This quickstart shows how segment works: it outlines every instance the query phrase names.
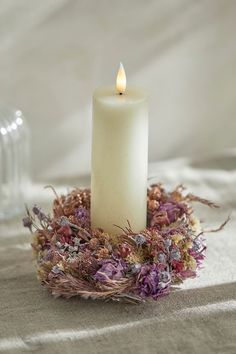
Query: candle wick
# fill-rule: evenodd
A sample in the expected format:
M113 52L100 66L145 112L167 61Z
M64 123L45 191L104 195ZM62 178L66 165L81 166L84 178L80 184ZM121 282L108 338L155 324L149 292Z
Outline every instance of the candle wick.
M119 95L122 95L122 92L120 92Z

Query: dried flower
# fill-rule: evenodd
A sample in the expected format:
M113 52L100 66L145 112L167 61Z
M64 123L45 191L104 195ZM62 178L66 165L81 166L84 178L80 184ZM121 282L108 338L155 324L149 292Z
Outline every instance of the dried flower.
M134 236L134 239L138 246L140 246L144 244L145 242L146 244L146 238L145 236L141 234L138 234Z
M140 271L141 265L140 263L137 263L129 265L128 272L129 272L133 275L138 273Z
M40 208L35 205L34 206L32 209L33 212L37 217L39 221L50 221L48 216L43 212L42 211Z
M82 207L80 207L75 210L75 215L77 219L78 224L82 227L89 227L90 223L90 217L89 212L86 208Z
M92 256L92 254L89 250L85 250L84 252L79 253L78 264L77 269L78 273L82 275L84 277L92 277L97 271L99 267L99 264L96 258Z
M158 297L168 293L169 291L170 278L170 274L166 271L161 271L163 270L159 269L157 264L147 265L149 264L147 264L142 266L138 275L137 281L136 286L137 284L137 290L141 297L143 298L152 297L153 299L157 299Z
M119 245L117 250L118 256L122 257L120 258L125 258L129 256L131 254L132 250L129 244L124 243Z
M119 261L111 260L106 260L102 262L102 266L101 267L96 273L94 278L98 281L101 282L106 282L110 279L114 280L118 280L122 278L124 275L124 267L121 262L119 259Z
M155 227L159 229L161 229L163 226L171 224L168 218L168 215L166 211L161 211L157 210L159 211L154 212L152 217L151 220L150 225L151 227Z
M157 255L157 259L159 263L166 264L167 259L166 255L162 252L159 252Z
M149 198L152 199L158 200L161 199L162 193L162 189L160 185L152 185L150 190L149 191Z
M100 259L104 259L108 258L109 254L109 250L107 248L103 247L101 248L100 248L97 254L99 260Z
M167 213L168 221L169 224L174 222L180 218L185 212L186 214L186 208L184 204L182 203L178 203L168 202L161 205L160 206L159 211Z
M174 242L176 244L177 244L183 239L183 235L179 234L176 234L171 237L173 243Z
M73 240L75 246L80 246L81 240L79 238L75 237Z
M181 259L181 255L178 249L174 248L172 250L171 248L170 255L170 259L173 260L179 260Z
M32 224L33 226L32 219L28 216L24 217L23 220L22 218L23 226L29 228L30 231L32 231Z
M159 205L159 202L157 200L151 199L153 200L149 200L148 203L148 207L151 211L152 210L158 209Z
M66 237L68 237L72 235L72 231L70 227L71 226L65 225L63 226L62 226L57 230L58 234L60 234Z
M95 250L97 247L99 243L98 239L97 238L94 238L90 239L89 243L89 247L91 250Z
M166 249L169 250L169 246L170 247L172 243L171 239L164 239L164 244Z

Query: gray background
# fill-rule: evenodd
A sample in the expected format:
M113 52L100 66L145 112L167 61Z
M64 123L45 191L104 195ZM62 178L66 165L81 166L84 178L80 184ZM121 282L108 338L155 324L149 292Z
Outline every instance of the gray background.
M127 75L127 84L140 86L148 91L150 98L150 123L149 160L154 161L187 155L197 157L216 154L224 149L235 147L236 129L236 43L235 39L236 27L236 0L230 0L129 0L102 0L98 1L84 0L0 0L0 93L2 101L9 102L23 110L28 119L32 132L32 167L34 178L42 180L63 176L87 175L90 169L91 129L91 99L94 87L114 83L119 62L123 62Z

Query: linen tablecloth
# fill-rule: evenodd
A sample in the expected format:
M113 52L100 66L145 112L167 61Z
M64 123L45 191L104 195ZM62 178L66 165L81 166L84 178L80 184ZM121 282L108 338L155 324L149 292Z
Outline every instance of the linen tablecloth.
M206 235L208 248L207 257L199 278L189 281L168 296L158 300L137 305L82 300L75 298L69 300L52 298L41 286L37 280L30 245L31 236L21 227L20 218L9 223L2 223L0 230L0 353L45 353L49 354L72 353L138 353L183 353L236 353L236 347L236 239L235 234L236 218L236 158L234 153L220 158L203 161L175 160L163 163L151 164L149 172L150 182L161 181L169 188L181 182L192 192L222 204L222 209L211 210L204 206L196 205L196 212L205 222L206 227L218 226L231 213L231 221L222 232ZM34 186L34 199L40 201L41 197L40 188ZM49 191L45 192L49 201L52 196ZM41 201L43 205L48 205L47 201ZM76 183L68 180L67 185Z

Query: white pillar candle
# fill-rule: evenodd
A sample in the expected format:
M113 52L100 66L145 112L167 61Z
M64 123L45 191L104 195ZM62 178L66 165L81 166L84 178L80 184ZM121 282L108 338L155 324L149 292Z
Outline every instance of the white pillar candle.
M121 232L115 225L125 228L128 220L134 232L138 232L146 228L147 196L147 172L148 150L148 118L147 95L141 90L134 88L128 88L126 91L126 79L124 70L121 64L117 77L117 87L100 88L95 91L93 98L93 132L92 155L91 192L91 220L92 228L101 228L106 232L113 234L117 234Z

